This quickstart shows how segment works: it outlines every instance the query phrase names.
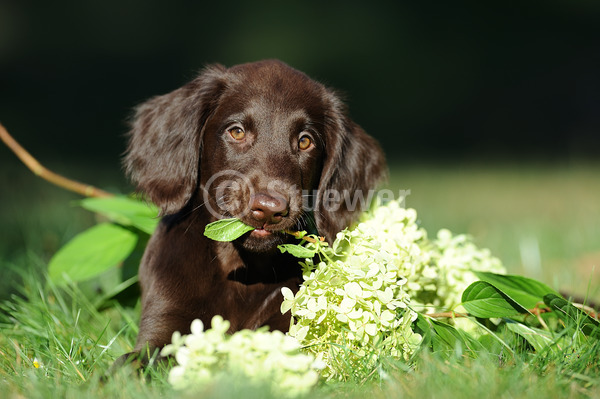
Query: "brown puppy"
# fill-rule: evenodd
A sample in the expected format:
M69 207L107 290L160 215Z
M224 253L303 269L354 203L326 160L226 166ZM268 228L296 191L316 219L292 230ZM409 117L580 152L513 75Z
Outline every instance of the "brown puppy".
M297 241L282 230L314 230L331 242L337 232L348 226L359 214L363 206L359 196L367 196L385 172L384 156L376 141L348 118L344 105L332 91L279 61L264 61L227 68L218 65L207 68L195 80L168 94L153 98L138 107L133 122L125 165L128 173L141 191L162 209L163 219L148 245L140 267L140 281L142 292L142 314L136 349L137 353L146 347L159 348L170 342L173 331L188 333L191 321L199 317L207 327L216 314L231 322L231 332L246 328L255 329L264 325L284 331L289 328L290 314L281 315L282 286L296 292L301 281L301 272L297 259L279 252L276 245ZM235 216L256 229L229 243L214 242L202 235L208 222Z

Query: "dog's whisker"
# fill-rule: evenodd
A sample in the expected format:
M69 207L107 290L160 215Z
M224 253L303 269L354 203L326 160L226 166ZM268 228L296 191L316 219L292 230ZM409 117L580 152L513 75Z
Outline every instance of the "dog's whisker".
M200 204L191 209L185 213L185 216L188 216L192 214L204 206L206 205L204 203L200 203Z

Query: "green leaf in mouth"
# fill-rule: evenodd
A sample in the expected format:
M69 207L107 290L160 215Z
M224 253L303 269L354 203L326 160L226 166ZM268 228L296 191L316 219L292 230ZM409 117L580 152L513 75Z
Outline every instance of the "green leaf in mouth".
M247 225L237 218L231 218L227 219L222 219L208 224L205 229L204 234L207 237L215 241L228 242L235 240L244 234L255 229L254 227Z

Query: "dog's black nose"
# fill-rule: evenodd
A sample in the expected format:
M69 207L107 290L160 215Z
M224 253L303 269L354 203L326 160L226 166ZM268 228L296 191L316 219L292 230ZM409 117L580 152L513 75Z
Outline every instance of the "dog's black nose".
M266 194L259 193L252 196L250 207L251 211L251 215L255 220L264 224L274 224L279 222L289 213L288 202L284 197L276 197Z

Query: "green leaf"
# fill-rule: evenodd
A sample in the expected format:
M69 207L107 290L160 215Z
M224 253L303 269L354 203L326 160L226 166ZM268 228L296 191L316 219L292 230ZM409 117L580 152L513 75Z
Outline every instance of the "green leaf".
M205 229L204 234L207 237L213 240L226 242L233 241L247 232L255 229L254 227L246 225L240 220L236 218L231 218L229 219L222 219L208 224Z
M600 339L600 323L583 311L571 304L570 302L559 296L554 294L549 294L544 297L544 301L551 309L555 310L559 318L564 321L567 327L577 326L584 334L590 336Z
M506 326L509 330L519 335L525 339L529 344L531 344L538 353L543 351L548 348L552 348L554 341L550 332L539 329L532 327L527 326L523 324L514 322L515 323L507 323Z
M514 275L503 275L487 272L474 272L480 279L491 284L502 291L513 300L526 309L531 309L543 301L543 297L548 294L558 294L557 292L545 284L533 279Z
M433 319L427 317L422 314L418 313L417 319L413 325L415 332L420 334L423 338L421 345L421 347L429 347L434 352L444 352L453 351L454 343L453 341L452 346L442 339L433 326Z
M116 223L127 226L133 226L144 232L152 235L159 221L159 210L155 205L129 197L119 196L105 198L87 198L78 202L82 207L86 209L103 215Z
M483 349L482 344L466 333L450 325L431 318L426 317L419 313L415 325L415 331L423 336L423 344L430 346L433 352L455 352L459 351L462 352L466 351L473 356L477 356L477 353Z
M49 277L57 282L63 282L66 276L73 281L82 281L92 278L117 265L127 258L134 248L138 238L136 234L118 225L108 223L104 223L95 226L77 235L57 252L49 262Z
M317 251L316 249L313 250L297 244L283 244L278 246L278 247L282 253L288 252L292 255L298 258L310 258L314 257Z
M483 348L481 344L466 333L459 330L448 324L436 320L432 320L433 327L437 335L448 345L453 348L456 348L457 344L461 346L460 350L467 350L475 354L479 350Z
M521 313L526 313L526 310L500 290L487 282L481 281L477 281L465 289L462 296L462 304L467 311L472 315L476 317L487 318L509 317Z

